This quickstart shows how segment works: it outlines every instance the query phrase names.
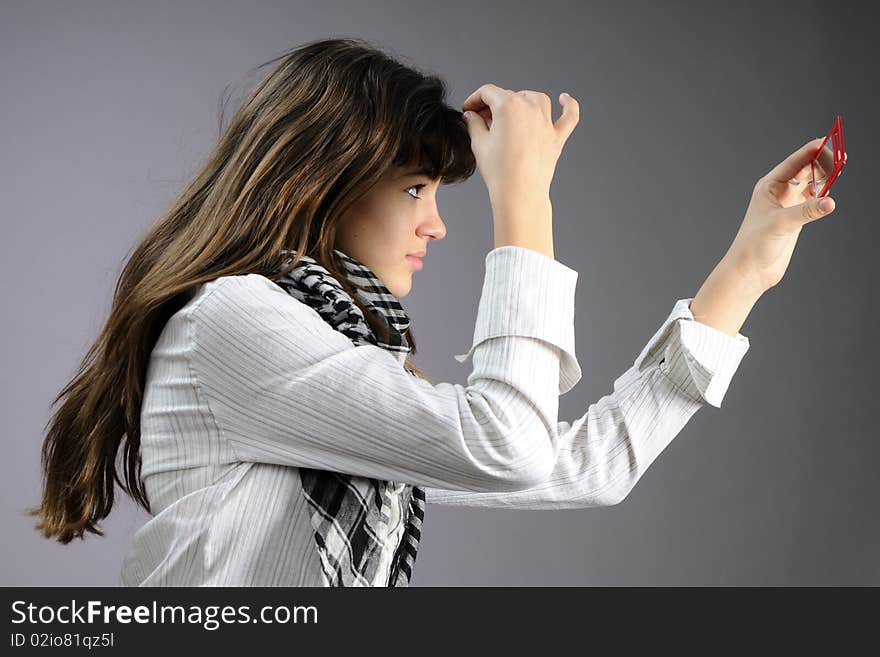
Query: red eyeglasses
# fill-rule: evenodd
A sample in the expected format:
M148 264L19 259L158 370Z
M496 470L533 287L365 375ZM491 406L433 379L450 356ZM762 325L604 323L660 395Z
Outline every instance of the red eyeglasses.
M811 161L811 172L810 188L813 196L817 198L827 196L833 184L840 174L846 162L847 157L845 149L843 130L842 117L838 115L828 133Z

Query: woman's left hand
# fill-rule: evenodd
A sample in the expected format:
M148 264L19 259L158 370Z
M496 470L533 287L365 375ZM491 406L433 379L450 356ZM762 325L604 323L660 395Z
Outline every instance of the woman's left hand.
M818 138L806 143L776 166L756 183L748 209L734 241L725 257L729 260L763 292L779 283L788 267L797 240L803 225L832 213L835 205L831 197L815 198L810 194L811 161L824 138ZM826 211L820 208L819 202L826 199L831 200L831 207ZM792 178L799 180L797 185L791 183Z

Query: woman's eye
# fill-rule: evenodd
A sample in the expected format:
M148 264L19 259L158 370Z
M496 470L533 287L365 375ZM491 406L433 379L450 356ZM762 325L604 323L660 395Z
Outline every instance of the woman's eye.
M405 190L405 191L409 192L409 190L416 189L420 189L427 186L425 185L427 184L418 184L410 187ZM409 194L415 198L422 198L417 195Z

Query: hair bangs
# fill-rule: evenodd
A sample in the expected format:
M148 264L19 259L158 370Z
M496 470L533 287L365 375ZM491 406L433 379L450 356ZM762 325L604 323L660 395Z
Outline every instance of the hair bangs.
M422 169L431 180L440 179L442 184L451 184L464 181L471 177L476 169L476 162L471 148L470 137L461 113L444 105L440 105L422 121L416 121L406 127L400 148L394 162L402 167Z

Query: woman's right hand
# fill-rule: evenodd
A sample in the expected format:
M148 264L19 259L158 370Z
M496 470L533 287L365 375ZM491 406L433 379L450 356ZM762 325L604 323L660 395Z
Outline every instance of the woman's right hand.
M467 97L462 106L462 111L470 111L468 129L477 166L486 184L494 208L535 208L549 201L550 186L562 148L579 121L579 103L569 95L561 94L559 99L564 111L554 125L552 119L552 106L550 98L544 93L526 90L515 92L490 84L484 84Z

